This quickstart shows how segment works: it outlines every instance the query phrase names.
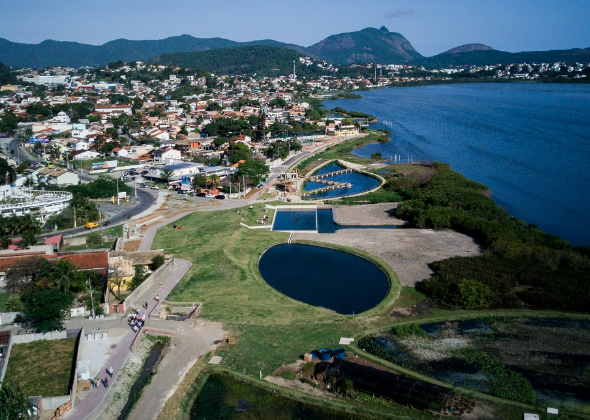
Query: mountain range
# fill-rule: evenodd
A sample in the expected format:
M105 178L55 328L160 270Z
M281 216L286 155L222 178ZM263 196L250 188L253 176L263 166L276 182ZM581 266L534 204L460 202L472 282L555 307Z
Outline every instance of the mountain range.
M139 41L123 39L114 40L98 46L74 42L47 40L37 44L16 43L0 38L0 61L10 66L40 68L51 66L66 66L73 67L105 65L115 61L143 61L171 53L206 51L242 47L260 46L284 48L296 51L300 54L336 64L347 64L377 62L387 64L403 64L422 65L430 67L443 67L453 65L460 65L525 62L588 61L590 54L590 49L581 49L512 53L495 50L482 44L469 44L455 48L432 57L423 57L402 34L390 31L385 27L378 28L366 28L359 31L332 35L313 45L305 47L267 39L247 42L239 42L221 38L198 38L188 35L181 35L158 40L145 40Z

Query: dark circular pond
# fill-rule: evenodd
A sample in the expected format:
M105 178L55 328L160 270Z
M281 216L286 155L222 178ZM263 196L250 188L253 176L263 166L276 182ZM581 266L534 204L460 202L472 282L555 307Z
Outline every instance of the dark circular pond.
M358 314L374 307L385 297L389 289L389 281L385 273L373 263L358 256L327 248L298 244L281 244L269 248L260 258L259 269L262 276L269 285L287 296L308 304L327 308L341 314Z

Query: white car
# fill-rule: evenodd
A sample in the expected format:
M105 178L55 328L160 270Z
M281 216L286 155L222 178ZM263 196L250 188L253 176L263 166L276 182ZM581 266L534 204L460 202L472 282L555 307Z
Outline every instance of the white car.
M155 186L150 187L150 189L157 190L159 190L159 187L157 185L153 185Z
M213 194L206 194L205 197L208 198L215 198L215 195Z

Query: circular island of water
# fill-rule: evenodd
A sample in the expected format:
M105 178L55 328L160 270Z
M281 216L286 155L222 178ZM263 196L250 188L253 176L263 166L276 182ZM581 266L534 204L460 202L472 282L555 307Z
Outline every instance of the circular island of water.
M356 314L369 310L382 301L389 291L389 280L386 274L376 265L370 261L355 255L323 247L299 244L281 244L269 248L260 258L259 269L264 280L275 289L292 298L311 305L324 307L345 315Z

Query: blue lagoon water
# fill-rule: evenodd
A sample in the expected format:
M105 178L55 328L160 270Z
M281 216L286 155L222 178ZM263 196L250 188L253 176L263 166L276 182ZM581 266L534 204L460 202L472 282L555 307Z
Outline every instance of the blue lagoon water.
M385 144L372 144L356 150L357 155L367 157L376 152L381 152L384 157L399 155L404 159L411 157L418 160L435 160L449 163L453 169L472 179L487 185L492 190L492 198L511 215L558 235L576 245L590 245L590 140L590 85L517 83L442 85L385 89L363 92L363 99L328 101L325 106L332 108L337 106L374 115L381 121L374 126L391 130L391 141Z
M389 281L385 273L372 262L358 256L327 248L300 244L281 244L269 248L259 259L259 271L266 282L280 292L292 298L311 305L324 307L341 314L358 314L374 307L385 297L389 289Z
M350 183L353 185L349 188L342 188L315 194L310 196L311 199L330 199L343 197L361 193L373 189L379 185L379 181L372 177L355 172L350 172L328 177L327 180L345 183ZM337 171L343 169L342 167L334 163L324 166L313 174L319 175ZM311 182L307 182L304 188L304 191L313 190L325 186L325 184Z

